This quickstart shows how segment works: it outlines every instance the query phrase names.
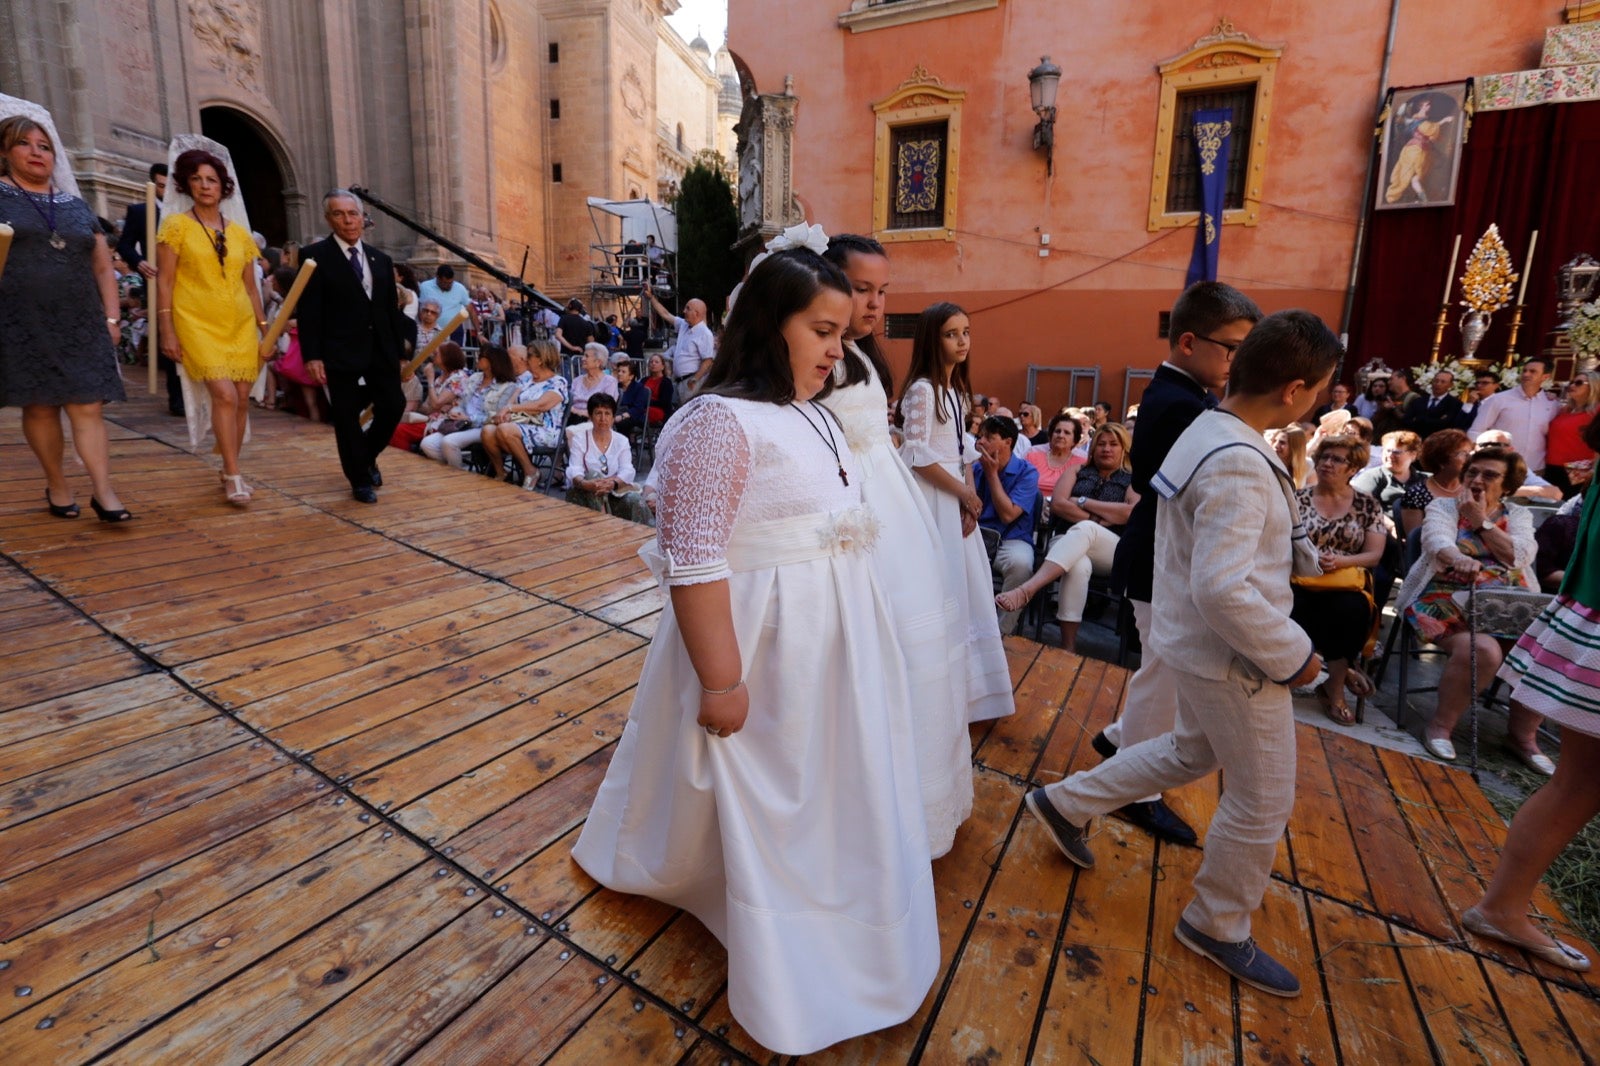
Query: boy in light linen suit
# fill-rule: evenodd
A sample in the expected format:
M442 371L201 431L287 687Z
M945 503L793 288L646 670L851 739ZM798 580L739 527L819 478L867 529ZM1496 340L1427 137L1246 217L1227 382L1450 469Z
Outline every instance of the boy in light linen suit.
M1305 632L1291 620L1291 573L1319 573L1316 556L1302 529L1287 471L1263 438L1264 430L1297 421L1317 403L1343 353L1337 339L1314 314L1286 310L1263 318L1241 343L1230 369L1228 395L1218 409L1200 414L1172 449L1152 483L1159 495L1150 645L1176 676L1179 705L1174 731L1126 748L1112 760L1027 795L1026 802L1070 860L1087 869L1094 864L1084 833L1089 820L1137 798L1188 783L1221 768L1227 785L1207 833L1204 859L1194 881L1194 895L1174 930L1179 941L1253 987L1284 997L1300 993L1299 979L1255 945L1250 933L1293 802L1296 751L1290 689L1313 682L1322 666Z

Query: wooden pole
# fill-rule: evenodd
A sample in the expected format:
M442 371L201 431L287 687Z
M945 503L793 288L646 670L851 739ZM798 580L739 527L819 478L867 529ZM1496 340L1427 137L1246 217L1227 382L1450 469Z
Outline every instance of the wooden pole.
M147 360L147 385L150 395L158 393L158 363L159 359L157 297L157 278L152 276L146 279L146 314L148 349ZM148 181L145 188L146 228L143 247L144 259L154 267L156 262L157 206L155 183Z
M263 362L272 358L274 348L293 315L294 310L317 264L314 259L306 259L301 264L290 290L286 295L266 333L261 340L258 352L258 359Z
M468 317L467 309L463 307L446 323L442 326L432 340L403 369L401 375L402 382L409 380L434 352Z

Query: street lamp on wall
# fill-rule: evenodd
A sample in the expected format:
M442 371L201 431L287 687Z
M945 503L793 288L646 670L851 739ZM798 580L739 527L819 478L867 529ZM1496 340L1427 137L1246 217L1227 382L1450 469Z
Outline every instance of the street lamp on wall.
M1046 152L1048 174L1053 176L1053 151L1057 93L1062 73L1061 68L1053 63L1048 56L1042 56L1040 64L1031 70L1028 75L1032 107L1039 120L1033 130L1033 145L1035 149L1044 148Z

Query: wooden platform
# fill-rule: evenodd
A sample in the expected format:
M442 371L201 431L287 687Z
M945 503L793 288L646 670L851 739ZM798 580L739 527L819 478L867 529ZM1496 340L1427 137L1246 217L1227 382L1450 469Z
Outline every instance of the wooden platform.
M175 446L180 426L144 398L114 411L117 483L138 521L110 529L88 517L86 478L75 478L84 519L51 520L13 411L0 412L0 1055L8 1063L710 1063L772 1060L728 1014L724 952L696 921L648 900L602 891L573 865L568 852L617 739L661 600L633 553L649 531L393 452L378 507L349 500L325 428L284 416L259 416L244 470L259 489L248 514L223 504L212 462ZM936 870L945 971L912 1021L808 1057L808 1061L892 1063L1238 1063L1585 1062L1600 1048L1600 1003L1593 983L1464 934L1456 920L1490 871L1505 829L1467 775L1301 726L1298 803L1256 933L1306 980L1304 996L1285 1002L1238 987L1171 939L1200 852L1164 846L1110 818L1094 827L1098 869L1082 874L1062 860L1020 805L1026 788L1095 762L1086 738L1117 714L1125 677L1117 668L1018 640L1009 644L1019 714L974 734L978 808ZM1215 779L1179 794L1181 808L1202 825L1217 799Z

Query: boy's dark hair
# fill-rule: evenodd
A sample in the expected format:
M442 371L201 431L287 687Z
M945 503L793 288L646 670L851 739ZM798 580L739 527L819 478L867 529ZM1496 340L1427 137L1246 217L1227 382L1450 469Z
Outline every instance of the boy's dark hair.
M1169 346L1175 349L1184 333L1207 337L1231 322L1246 320L1255 323L1262 319L1262 312L1253 300L1238 290L1224 283L1203 280L1194 284L1184 291L1173 305L1169 320Z
M1318 316L1305 310L1285 310L1263 317L1244 339L1231 362L1228 387L1229 394L1266 395L1294 381L1304 381L1308 386L1317 384L1333 372L1345 353L1338 339Z
M984 418L979 429L979 435L991 435L1005 438L1013 448L1018 438L1018 432L1016 424L1013 419L1005 416L992 415Z

